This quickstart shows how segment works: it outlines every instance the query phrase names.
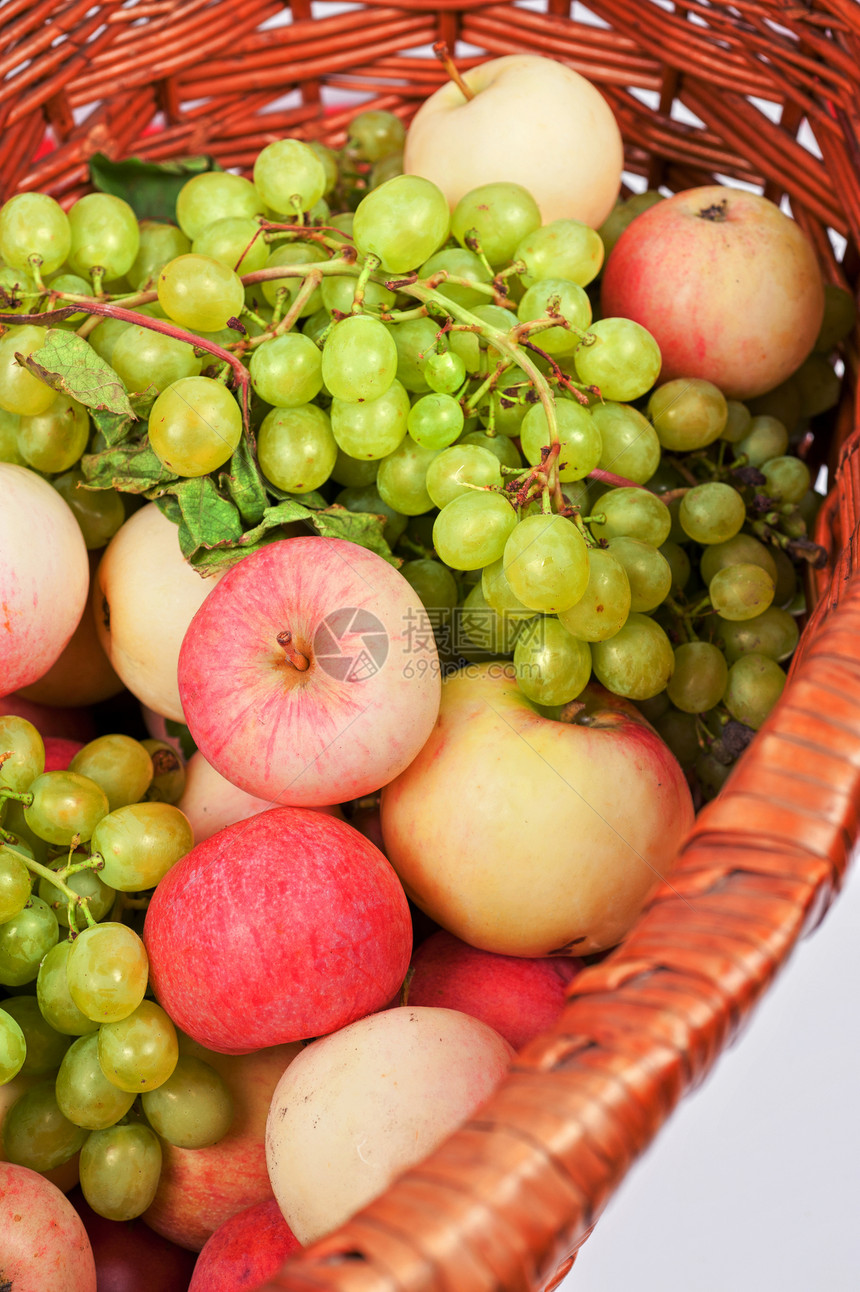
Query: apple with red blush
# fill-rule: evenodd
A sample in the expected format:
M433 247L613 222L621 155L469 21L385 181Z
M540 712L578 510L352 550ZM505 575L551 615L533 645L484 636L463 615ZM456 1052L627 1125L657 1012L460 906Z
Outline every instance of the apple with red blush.
M215 1231L200 1251L188 1292L256 1292L267 1279L278 1273L282 1266L301 1246L284 1219L276 1200L271 1198L234 1215Z
M92 1211L80 1190L76 1188L68 1197L84 1224L91 1245L96 1268L98 1292L151 1292L154 1288L172 1292L186 1292L195 1266L195 1254L158 1234L141 1220L112 1221Z
M0 1160L0 1287L11 1292L68 1292L97 1292L96 1269L91 1246L85 1227L74 1207L61 1190L42 1175L26 1167Z

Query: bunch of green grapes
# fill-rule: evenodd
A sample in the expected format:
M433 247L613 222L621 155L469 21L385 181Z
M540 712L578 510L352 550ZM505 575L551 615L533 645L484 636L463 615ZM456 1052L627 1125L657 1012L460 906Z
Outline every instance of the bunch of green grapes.
M44 772L45 746L36 728L22 717L0 718L0 1084L32 1076L1 1122L4 1157L42 1173L80 1153L81 1188L93 1209L112 1220L129 1219L142 1213L152 1201L161 1170L162 1138L189 1148L215 1142L230 1126L230 1096L214 1069L199 1061L179 1057L177 1031L167 1014L148 994L148 959L142 939L123 917L140 911L159 880L194 845L190 822L175 805L185 783L177 758L165 759L162 742L141 742L120 734L99 737L78 751L67 770Z

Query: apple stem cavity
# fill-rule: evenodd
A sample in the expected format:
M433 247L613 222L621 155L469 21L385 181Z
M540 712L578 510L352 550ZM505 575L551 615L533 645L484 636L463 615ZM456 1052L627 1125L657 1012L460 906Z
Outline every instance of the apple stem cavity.
M276 640L284 651L288 663L298 671L303 672L308 669L310 662L307 656L300 652L293 643L292 634L288 629L278 633Z
M700 209L697 213L698 217L705 220L717 223L728 221L728 205L726 200L722 200L710 204Z
M433 52L446 71L450 79L458 88L466 100L472 100L476 95L465 82L450 53L448 45L445 41L438 41L433 46Z

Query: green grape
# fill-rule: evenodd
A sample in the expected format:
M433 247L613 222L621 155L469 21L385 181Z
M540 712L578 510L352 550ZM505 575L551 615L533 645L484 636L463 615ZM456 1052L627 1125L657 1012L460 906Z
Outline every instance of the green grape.
M448 235L450 220L448 201L433 182L416 175L398 175L366 194L356 209L353 230L355 246L362 255L372 254L378 257L385 272L396 274L407 272L424 263L445 241Z
M64 1117L77 1126L90 1130L101 1130L112 1126L128 1113L134 1101L135 1092L130 1092L107 1079L101 1068L99 1058L101 1029L96 1033L84 1036L73 1042L63 1058L56 1076L55 1091L57 1104Z
M5 408L0 408L0 461L25 466L25 461L18 448L17 439L20 422L20 414L8 412Z
M721 436L728 420L728 409L726 399L716 386L704 379L692 378L679 378L657 386L650 398L647 411L662 446L671 451L687 451L706 447Z
M461 434L464 422L463 410L459 402L449 395L437 393L431 393L416 400L409 412L407 420L407 431L417 443L432 449L444 449L453 444Z
M740 533L725 542L712 545L706 548L701 557L700 570L703 579L708 586L718 570L741 564L755 564L766 570L775 583L777 576L777 570L774 554L769 548L751 535Z
M773 577L758 564L741 563L719 569L710 581L709 592L712 608L724 619L735 621L748 620L760 614L769 607L773 600L775 587Z
M512 366L501 374L486 403L482 401L480 408L480 416L483 423L498 437L515 438L520 436L524 419L530 407L529 400L533 395L533 389L522 370Z
M530 619L534 617L535 612L521 602L513 591L504 570L503 555L482 570L481 583L484 599L491 608L501 615Z
M588 582L589 560L584 538L572 522L561 516L542 514L528 517L518 523L510 534L504 549L504 570L513 592L524 605L534 610L555 613L569 609L584 595Z
M614 636L605 641L593 643L591 647L593 671L601 684L617 695L634 700L644 700L657 695L666 688L674 669L674 654L671 643L663 629L646 615L634 612L630 614L626 622Z
M729 484L711 481L689 489L681 500L679 518L685 533L693 540L704 545L725 543L738 534L746 518L746 508L742 496Z
M107 796L97 783L78 773L60 770L41 774L32 783L28 791L32 796L32 803L24 807L25 820L30 829L47 842L65 847L69 847L76 835L81 843L89 840L98 822L109 810Z
M775 587L773 604L779 607L786 608L793 604L798 593L798 577L797 572L790 558L782 549L775 547L772 551L772 556L776 569Z
M435 322L428 318L419 318L396 324L386 325L394 341L397 352L397 379L410 392L420 394L427 393L430 389L423 370L426 357L435 352L438 328ZM474 339L474 334L467 334Z
M510 182L495 182L472 189L459 199L451 217L451 233L464 248L475 241L492 267L499 268L511 260L525 258L519 255L520 246L541 224L540 210L533 196L523 186ZM558 273L555 277L569 277L567 273Z
M338 484L348 487L361 487L375 482L378 469L378 460L360 460L346 453L339 448L335 464L332 473L332 479Z
M586 286L599 274L604 258L604 248L599 234L588 226L573 219L558 219L530 231L518 244L511 259L523 262L525 269L518 275L527 288L537 281L550 278L570 280L582 287Z
M743 655L753 653L781 662L790 658L798 644L799 630L795 619L786 609L772 605L759 615L743 621L718 620L717 633L728 663L732 664Z
M348 487L339 492L334 501L340 505L355 513L385 516L384 537L392 549L405 530L407 523L407 517L399 513L382 499L374 484L373 485Z
M60 292L93 298L95 293L92 281L73 274L64 273L52 276L48 285L52 291ZM74 330L88 317L87 311L78 311L57 323L58 327ZM58 299L54 305L48 305L48 313L62 308L68 303Z
M621 487L611 489L600 498L596 505L598 513L604 514L604 522L592 522L592 529L596 538L607 539L624 536L637 538L658 548L669 536L671 528L671 516L667 507L659 498L644 488Z
M56 398L56 392L17 361L17 354L28 357L40 349L46 339L47 329L36 325L12 326L0 336L0 407L8 412L29 416L38 415L46 411Z
M609 552L622 567L627 575L630 592L630 609L635 613L648 613L661 604L670 593L672 582L672 572L668 562L658 549L648 542L625 536L619 536L609 540Z
M411 516L419 515L432 509L434 504L426 483L429 468L439 454L416 443L407 435L396 450L381 460L376 479L377 488L382 499L391 507L402 515Z
M42 958L57 944L59 933L58 921L54 912L43 900L36 896L30 896L22 909L0 926L0 984L9 987L18 987L36 980Z
M677 591L683 591L689 581L692 571L690 559L683 547L670 539L660 545L659 552L667 562L670 568L671 578L671 587Z
M477 446L457 444L440 452L429 459L426 474L426 489L433 505L442 508L456 498L471 492L470 485L500 488L502 484L502 477L498 458L488 450Z
M473 662L512 655L519 634L527 621L523 617L504 614L494 610L487 604L480 581L473 585L462 604L454 613L453 625L454 633L453 646L455 653Z
M86 449L90 431L90 420L86 408L67 395L59 393L44 412L30 416L22 415L18 435L18 448L28 465L41 472L50 473L64 472L77 463Z
M719 704L726 689L728 674L728 666L722 652L713 644L701 641L686 642L676 648L674 670L667 686L667 693L672 703L683 712L694 714L705 713Z
M658 733L683 768L687 770L693 767L701 753L698 737L696 718L694 714L685 713L673 708L653 720L653 724Z
M513 441L505 435L491 435L481 430L477 430L461 435L456 445L478 447L490 452L498 459L500 465L516 469L522 468L523 464L522 456Z
M98 1031L99 1023L83 1014L70 995L67 978L67 963L73 944L69 941L61 941L50 949L40 964L37 977L37 999L41 1013L47 1022L55 1031L68 1036L81 1036Z
M476 375L481 369L487 344L492 344L471 331L451 331L448 336L450 349L462 359L467 372ZM516 314L505 308L490 304L475 306L471 313L483 323L504 333L508 333L519 321ZM540 333L538 344L542 345L541 338L546 334ZM397 328L409 325L400 324ZM434 325L434 344L436 330Z
M816 353L828 354L843 340L848 337L856 324L857 308L853 295L842 287L827 282L824 286L825 304L823 318L820 330L813 348Z
M580 344L575 353L576 368L583 382L599 388L604 399L623 402L637 399L649 390L659 375L662 359L659 347L653 335L635 321L623 318L603 318L592 324L589 330L595 341Z
M32 256L38 258L42 274L51 274L61 266L67 258L71 245L71 231L68 217L55 199L43 193L27 192L12 197L0 209L0 259L13 268L27 270Z
M558 399L555 404L560 450L558 459L560 480L564 482L574 481L585 477L598 465L603 449L600 432L588 409L572 400ZM521 426L521 443L524 456L531 465L537 465L541 460L541 450L551 443L546 413L542 404L532 404L526 413Z
M811 481L809 469L803 461L793 456L783 456L770 459L760 467L766 482L761 488L761 492L774 499L784 503L797 504L802 500L810 488Z
M0 715L0 790L5 788L17 793L26 792L31 782L44 771L45 759L45 749L43 739L35 726L27 720L16 715Z
M132 1014L117 1022L102 1024L97 1037L98 1060L105 1076L121 1090L136 1093L154 1089L161 1085L173 1074L178 1058L178 1042L176 1030L167 1013L156 1003L144 999Z
M404 173L404 161L402 152L397 152L381 159L373 164L369 178L369 188L377 188L388 180Z
M484 284L491 282L491 275L481 260L473 251L460 247L447 247L433 254L418 270L419 278L427 279L443 271L454 277L464 278L473 283ZM467 309L487 301L487 294L478 289L444 281L440 281L436 289L441 296Z
M116 895L115 890L103 881L99 874L91 869L84 869L67 877L64 882L82 899L86 899L89 912L96 921L103 919L112 908ZM38 887L38 895L55 911L60 927L69 929L68 902L65 896L47 878L41 878ZM58 873L67 862L65 857L51 863L50 868Z
M67 1161L79 1151L87 1140L88 1132L67 1119L59 1109L52 1080L47 1080L32 1087L19 1097L7 1112L2 1125L2 1145L6 1160L41 1173L51 1170Z
M433 349L426 356L423 362L423 373L425 381L433 392L448 394L454 394L463 385L466 375L465 365L461 357L450 349L440 352Z
M328 195L336 188L339 178L339 168L337 154L328 146L317 140L309 140L308 145L322 163L324 168L326 177L324 195Z
M24 909L31 896L31 873L17 849L8 844L0 842L0 927L19 915Z
M598 231L605 249L606 257L610 254L621 235L633 220L651 205L663 200L663 195L656 190L647 190L640 194L635 194L625 201L619 199L610 213L600 226Z
M734 446L738 456L744 455L751 466L760 468L771 459L783 456L786 452L789 440L789 435L785 424L775 417L767 415L752 416L748 431Z
M345 275L329 275L323 279L320 289L321 299L327 311L332 315L336 310L343 314L351 314L357 284L355 278ZM363 310L377 311L381 309L390 310L397 298L395 293L381 284L369 279L364 288ZM362 268L359 261L355 269Z
M132 325L125 330L114 345L111 364L129 392L140 392L153 387L158 393L181 378L199 375L204 361L188 343L145 327Z
M458 594L456 582L449 569L439 561L427 558L406 562L401 568L401 573L417 593L423 604L428 610L451 611L458 602Z
M15 1018L4 1008L0 1007L0 1086L9 1083L22 1069L27 1057L27 1047L24 1033ZM4 1006L8 1003L4 1001Z
M195 1057L180 1054L172 1075L156 1089L143 1092L141 1101L146 1118L157 1133L168 1142L178 1147L190 1149L205 1147L218 1142L229 1131L233 1118L233 1102L229 1089L221 1076L211 1065Z
M191 250L194 254L212 257L241 276L262 269L269 259L269 248L263 236L258 222L254 218L233 216L220 219L209 225L194 238Z
M84 278L97 268L103 270L105 279L110 280L120 278L130 270L138 253L140 237L137 219L130 205L120 198L104 193L90 193L78 199L67 213L72 241L66 258L72 271Z
M81 1150L80 1167L80 1184L85 1200L96 1213L112 1221L127 1221L142 1215L153 1202L162 1168L162 1150L157 1135L146 1125L129 1123L91 1132Z
M334 325L325 342L322 354L322 375L326 386L333 397L350 402L359 402L379 398L391 385L397 374L397 348L391 334L382 323L367 316L355 315L344 319Z
M49 843L33 832L26 822L23 805L16 800L7 801L3 821L4 829L14 840L14 847L43 865L47 861L50 848Z
M278 488L290 493L303 494L318 489L329 477L337 457L337 446L328 414L314 404L308 404L302 407L272 409L263 420L258 433L257 445L259 465L267 479Z
M21 314L34 312L37 305L37 298L42 294L37 291L35 282L26 269L16 269L0 264L0 310L4 313L14 313Z
M767 656L755 653L749 653L743 655L732 664L728 672L728 680L724 696L724 702L731 715L738 721L755 730L760 728L780 697L785 686L786 676L779 664Z
M88 777L103 789L108 799L110 813L125 805L139 802L151 781L153 773L152 761L142 743L124 734L112 734L96 738L78 750L69 763L69 771Z
M106 363L111 364L113 351L118 339L132 324L124 320L109 318L105 318L100 321L88 338L91 347Z
M121 494L113 489L91 489L83 487L84 476L79 468L75 468L52 479L51 483L73 512L83 535L88 550L99 550L105 546L125 521L126 515Z
M311 209L323 196L327 183L326 169L319 157L307 144L295 139L280 139L269 144L257 155L253 170L254 186L263 200L273 211L291 215Z
M752 419L750 412L746 405L738 401L729 399L727 403L727 410L728 414L726 424L721 434L720 438L728 443L735 444L748 433Z
M441 510L434 523L433 534L434 546L441 560L451 568L463 570L479 569L502 557L508 537L517 523L516 511L506 498L497 492L469 492L454 499Z
M296 242L279 244L269 255L266 264L266 268L308 265L318 263L327 259L324 250L316 244ZM285 278L268 280L260 284L263 296L269 304L275 306L280 298L284 312L291 307L304 282L300 276L284 277ZM300 309L299 317L308 317L317 311L322 303L321 291L318 287Z
M405 128L400 118L388 111L371 109L360 112L352 119L348 128L347 147L353 149L362 160L375 162L398 152L402 152L405 139Z
M170 744L159 739L147 738L141 742L151 757L153 768L153 778L143 797L144 801L177 804L184 794L186 782L186 772L183 762Z
M406 435L410 408L409 396L403 385L395 378L385 392L377 398L358 403L334 398L331 405L331 430L338 449L356 459L378 460L395 451Z
M227 462L237 447L242 435L242 414L236 399L221 383L213 379L199 376L183 378L171 384L158 396L150 412L148 429L151 447L168 470L183 477L195 477L205 475Z
M649 483L660 465L661 447L655 431L646 418L633 407L608 400L591 406L590 414L600 434L603 448L597 466L640 484Z
M222 171L209 171L194 176L183 185L178 196L176 206L177 219L181 229L188 239L193 240L209 225L218 220L231 217L250 218L264 214L264 203L254 184L245 178Z
M569 608L559 613L559 620L568 633L585 642L603 641L617 633L626 621L631 608L631 585L625 567L611 550L594 548L589 550L589 578L582 597ZM622 540L629 543L635 540Z
M583 288L564 279L551 278L539 281L527 289L517 307L518 317L521 323L546 318L552 309L553 316L560 316L570 327L551 327L537 333L537 345L552 356L574 351L580 343L580 333L590 326L592 315L591 304Z
M211 257L191 253L173 258L160 271L157 285L158 301L168 317L183 328L212 332L226 327L230 319L240 315L245 303L244 288L240 278L233 270Z
M251 384L258 395L266 402L276 407L295 408L311 402L322 389L322 361L320 351L311 339L300 333L289 333L269 339L254 349L250 363Z
M135 802L115 809L99 823L93 835L90 849L102 857L104 864L101 876L105 883L120 891L134 892L155 887L172 866L194 847L193 830L186 816L172 804L157 802Z
M518 636L514 650L514 663L519 688L528 699L543 706L564 705L577 697L587 685L591 675L591 654L588 644L569 633L557 619L541 616L525 625Z
M140 239L137 255L127 274L131 287L137 292L154 286L161 270L169 261L191 251L191 241L183 231L172 224L148 220L142 220L139 226Z
M69 993L81 1012L101 1023L118 1021L135 1010L143 998L148 978L148 959L143 942L128 926L114 922L105 922L86 929L73 942L66 966Z

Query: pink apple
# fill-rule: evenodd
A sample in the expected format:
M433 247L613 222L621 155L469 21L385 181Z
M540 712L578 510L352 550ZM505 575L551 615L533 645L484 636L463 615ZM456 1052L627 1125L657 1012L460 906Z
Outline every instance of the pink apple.
M564 1007L566 986L582 968L583 962L575 957L554 957L536 959L499 955L472 947L441 929L424 941L413 956L408 991L408 1004L418 1006L431 1006L459 1010L484 1021L518 1050L552 1025Z
M178 1148L162 1140L163 1166L155 1199L143 1218L151 1228L179 1245L198 1252L217 1229L238 1212L272 1198L265 1157L265 1128L272 1095L286 1068L302 1050L299 1045L278 1046L241 1056L228 1056L209 1051L184 1036L180 1036L180 1053L200 1058L216 1069L230 1088L234 1105L234 1121L228 1133L213 1146L193 1149Z
M352 542L318 537L297 537L276 542L245 558L226 573L192 620L179 655L179 690L186 721L203 755L224 777L254 796L273 802L309 806L343 802L377 790L410 763L430 733L437 716L440 684L437 654L426 610L405 578L382 558Z
M198 1258L188 1292L256 1292L265 1280L278 1273L284 1262L302 1247L283 1218L276 1199L271 1198L231 1217L208 1239Z
M635 320L653 333L662 353L661 382L677 378L701 377L717 385L726 397L743 400L762 394L784 381L810 353L821 325L825 303L821 272L811 244L799 226L771 202L756 194L721 186L709 186L682 192L643 211L623 232L607 261L602 282L603 316L621 316Z
M89 708L62 708L34 702L15 692L0 699L0 715L12 714L25 718L36 726L43 738L50 736L71 740L78 740L85 743L97 735L93 714Z
M44 738L45 750L45 771L66 770L75 754L84 747L83 742L48 736Z
M386 1005L404 979L411 952L411 926L405 894L385 857L361 833L334 817L306 809L279 807L238 822L199 844L169 871L158 886L146 914L144 937L150 961L150 978L157 998L179 1028L210 1048L234 1054L326 1034Z
M2 1161L0 1165L0 1288L17 1292L96 1292L96 1270L90 1243L82 1221L64 1193L42 1175L27 1168Z
M382 792L382 826L387 854L410 898L444 928L474 946L501 954L531 957L592 953L617 944L634 922L646 898L669 871L694 815L690 792L677 760L634 706L592 683L579 698L584 707L567 723L545 715L519 690L512 666L491 664L471 667L445 679L439 720L431 737L409 768Z
M0 461L0 673L0 697L39 680L57 660L78 625L85 608L89 585L89 570L86 545L74 514L60 495L45 479L26 467Z

